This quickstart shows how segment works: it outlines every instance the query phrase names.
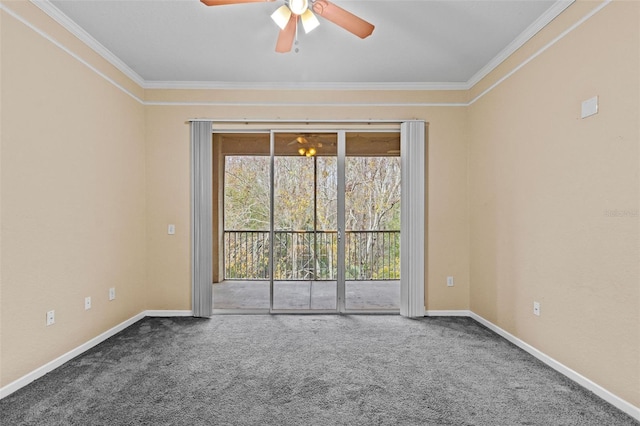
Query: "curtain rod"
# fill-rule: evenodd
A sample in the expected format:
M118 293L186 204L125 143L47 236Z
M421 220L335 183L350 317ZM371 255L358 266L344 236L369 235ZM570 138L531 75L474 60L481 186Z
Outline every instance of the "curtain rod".
M386 123L389 124L400 124L404 122L425 121L420 119L340 119L336 120L326 119L224 119L202 118L187 119L188 122L204 122L202 121L218 123L290 123L294 124L305 123L311 123L315 124L324 123L328 124L339 123L366 124Z

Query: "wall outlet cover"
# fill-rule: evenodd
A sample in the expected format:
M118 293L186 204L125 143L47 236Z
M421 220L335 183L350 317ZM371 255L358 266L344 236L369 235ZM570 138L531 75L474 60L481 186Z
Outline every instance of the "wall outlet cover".
M533 311L534 315L539 316L540 316L540 304L541 303L533 301Z
M53 310L49 311L47 311L46 316L46 325L49 326L54 324L55 322L55 311Z

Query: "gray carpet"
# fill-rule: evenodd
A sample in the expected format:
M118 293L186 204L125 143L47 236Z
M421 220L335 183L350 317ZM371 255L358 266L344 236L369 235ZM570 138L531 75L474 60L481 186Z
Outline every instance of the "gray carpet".
M469 318L430 318L411 320L396 316L225 316L205 319L183 318L146 318L33 383L0 401L1 425L581 425L636 425L640 424Z

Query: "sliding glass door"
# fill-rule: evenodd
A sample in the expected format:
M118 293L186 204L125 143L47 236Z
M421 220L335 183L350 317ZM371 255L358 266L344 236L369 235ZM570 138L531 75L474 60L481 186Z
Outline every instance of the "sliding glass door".
M400 135L396 132L339 132L287 133L272 132L273 156L273 198L272 239L273 243L272 312L303 311L375 312L400 310L400 210L401 192Z
M214 284L214 311L267 311L275 313L386 312L400 310L400 136L399 132L297 131L286 130L266 133L214 135L214 177L218 175L221 187L217 192L222 199L214 210L214 222L220 223L219 250L214 257L214 276L220 277Z
M335 311L337 307L337 217L336 213L337 187L337 133L286 133L272 132L273 146L273 197L272 236L273 246L272 311Z

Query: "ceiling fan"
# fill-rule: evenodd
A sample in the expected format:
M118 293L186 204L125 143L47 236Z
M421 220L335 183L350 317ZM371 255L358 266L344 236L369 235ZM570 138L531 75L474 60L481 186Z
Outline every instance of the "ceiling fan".
M296 145L298 153L302 156L312 157L316 155L319 149L323 148L323 144L327 144L331 146L335 146L335 142L330 136L325 140L322 135L312 134L302 134L297 136L287 144L289 146Z
M285 4L276 10L271 17L281 29L276 45L276 52L283 53L291 51L296 35L299 19L306 33L310 32L320 24L315 14L316 14L363 39L371 35L375 26L327 0L285 0ZM201 0L206 6L215 6L246 3L269 2L276 0Z

